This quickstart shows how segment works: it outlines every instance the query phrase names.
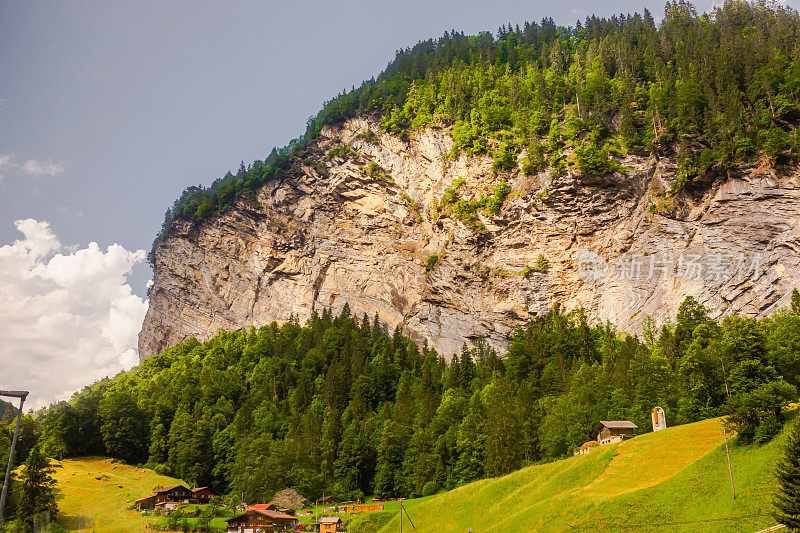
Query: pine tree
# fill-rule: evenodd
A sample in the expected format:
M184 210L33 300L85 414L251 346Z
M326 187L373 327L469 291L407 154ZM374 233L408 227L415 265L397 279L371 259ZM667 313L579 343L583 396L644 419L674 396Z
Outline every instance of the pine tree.
M779 485L774 500L774 504L777 509L773 515L780 523L786 525L790 531L800 531L800 423L795 423L789 438L784 457L778 464L776 474Z
M792 292L791 299L791 309L794 314L800 316L800 293L796 287Z
M56 502L56 482L53 478L54 468L50 465L50 461L42 452L39 446L34 446L24 464L24 469L21 475L21 481L20 485L21 495L18 513L19 518L28 525L32 525L34 516L43 512L57 513L58 509Z

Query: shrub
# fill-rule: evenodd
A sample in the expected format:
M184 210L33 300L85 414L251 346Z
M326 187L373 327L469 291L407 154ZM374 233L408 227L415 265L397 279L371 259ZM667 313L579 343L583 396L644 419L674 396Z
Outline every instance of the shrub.
M726 425L737 432L741 440L745 443L757 442L764 443L771 439L780 429L784 422L783 411L790 403L797 400L798 396L797 389L792 385L781 380L763 384L750 392L733 396L729 402L730 413L726 421Z
M782 129L774 126L762 134L763 139L762 144L764 148L764 152L772 159L777 159L784 154L785 150L789 148L789 135Z
M516 150L513 144L509 142L504 142L493 154L493 168L497 171L507 171L512 170L517 167L517 155Z
M376 144L379 142L379 138L377 134L373 130L369 128L365 128L357 134L354 138L359 140L363 140L368 143L372 144Z
M345 144L341 144L330 150L327 155L327 160L331 160L334 158L346 159L345 160L356 157L358 155L350 146Z
M493 195L486 200L486 209L489 214L493 215L498 213L507 197L509 192L509 188L507 183L503 178L494 187Z
M600 175L612 173L620 168L618 163L609 157L607 148L599 149L593 141L583 141L575 150L575 154L578 168L582 173L589 174Z
M438 487L435 481L429 481L423 485L422 494L423 497L435 495L438 491Z
M535 265L533 268L534 271L542 273L546 273L549 269L549 261L543 254L539 254Z
M538 140L534 140L529 145L526 156L523 160L522 167L523 172L528 175L535 174L546 167L546 160L544 156L544 149Z
M439 260L439 256L437 254L433 254L428 257L426 261L425 266L426 271L431 271L437 264Z
M377 164L373 161L371 161L365 166L365 171L368 176L378 179L382 179L391 183L395 183L394 182L393 178L388 174Z
M459 177L454 179L449 187L445 191L440 202L440 205L448 205L454 203L458 197L457 192L460 187L464 184L464 177Z

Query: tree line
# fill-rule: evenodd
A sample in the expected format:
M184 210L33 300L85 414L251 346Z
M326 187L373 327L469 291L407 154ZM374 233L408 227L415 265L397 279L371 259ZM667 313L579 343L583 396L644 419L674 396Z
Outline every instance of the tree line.
M641 338L618 332L608 323L591 325L581 310L565 312L557 308L516 331L503 358L479 338L448 362L426 345L420 347L398 331L389 333L375 317L354 318L346 307L338 317L325 310L301 326L295 321L221 333L203 344L193 338L148 359L135 369L96 383L75 394L72 399L25 417L26 435L20 442L21 462L35 448L48 457L108 455L201 485L209 485L252 502L268 500L276 491L291 485L310 499L326 494L349 500L369 495L407 497L431 494L489 476L498 476L529 464L561 458L594 437L599 420L627 419L649 432L651 409L661 405L671 426L725 414L743 442L768 442L781 428L785 406L796 399L800 377L800 295L795 291L793 306L763 320L730 315L719 322L710 319L707 310L689 297L681 306L675 321L656 328L649 321ZM3 426L0 441L7 439L11 426Z

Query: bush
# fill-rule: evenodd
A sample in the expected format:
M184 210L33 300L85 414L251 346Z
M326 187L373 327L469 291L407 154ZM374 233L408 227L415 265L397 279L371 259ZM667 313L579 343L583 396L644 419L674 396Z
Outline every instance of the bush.
M435 254L432 254L427 258L425 266L426 271L430 271L435 267L439 260L439 256Z
M619 169L619 164L609 157L607 148L599 149L594 142L589 141L585 141L575 149L575 154L578 168L583 173L587 174L602 175L611 173Z
M781 430L783 425L782 421L772 417L770 417L762 423L756 430L752 441L757 444L764 444L772 440Z
M539 254L535 265L533 268L534 271L545 274L549 269L549 261L543 254Z
M422 494L423 497L435 495L438 491L438 485L433 481L429 481L423 485Z
M168 515L167 522L168 528L174 530L178 528L179 522L183 514L178 511L170 511Z
M454 203L458 197L457 192L460 187L464 184L464 177L459 177L454 179L449 187L445 191L440 202L440 205L448 205Z
M493 168L497 171L507 171L512 170L517 167L517 156L515 147L510 142L504 142L493 154Z
M509 188L507 183L503 178L494 187L493 195L486 200L486 209L489 214L493 215L498 213L507 197L509 192Z
M327 160L331 160L335 158L345 159L345 160L356 157L358 155L350 146L345 144L342 144L330 150L327 155Z
M726 425L737 432L741 440L745 443L757 442L763 443L768 441L777 434L784 422L783 412L790 403L797 400L798 396L797 389L792 385L781 380L763 384L748 393L739 394L732 397L729 405L730 413L726 421Z
M355 137L355 139L363 140L368 143L372 144L376 144L379 142L379 138L377 134L373 130L369 128L365 128L365 129L359 132Z
M378 179L382 179L389 182L394 183L393 178L389 175L377 164L373 161L370 161L365 168L365 171L368 176Z
M534 140L528 147L526 156L523 160L522 166L522 170L525 174L530 175L535 174L546 167L546 160L544 156L544 150L538 140Z
M762 134L763 136L762 144L764 148L764 152L772 159L777 159L784 154L785 150L789 149L789 135L782 129L774 126Z

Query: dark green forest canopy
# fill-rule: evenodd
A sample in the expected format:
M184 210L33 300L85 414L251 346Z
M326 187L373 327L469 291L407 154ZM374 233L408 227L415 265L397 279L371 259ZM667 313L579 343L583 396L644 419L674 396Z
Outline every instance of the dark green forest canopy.
M379 76L326 102L320 112L308 121L306 133L283 148L214 182L210 187L188 187L169 210L152 250L166 237L176 218L197 221L220 214L239 197L255 201L255 192L262 184L291 172L321 128L362 114L379 118L382 129L406 139L411 131L427 126L452 127L456 153L491 154L498 170L518 172L516 154L527 152L521 171L534 172L548 168L559 174L567 168L564 148L573 148L575 165L582 171L601 173L617 170L613 157L635 149L676 156L681 174L673 193L703 173L720 173L731 164L764 156L777 166L797 161L800 156L800 18L795 10L762 2L731 1L707 14L699 14L691 4L680 1L666 4L663 22L658 27L650 13L586 19L572 27L557 27L552 19L499 28L495 36L487 31L474 36L451 32L400 51Z
M479 339L449 362L397 332L389 334L376 319L351 317L346 308L340 316L313 315L303 327L294 322L220 333L206 343L191 339L147 360L134 370L97 383L38 415L38 439L45 452L56 457L103 454L142 464L191 482L244 496L245 501L266 501L278 490L292 486L311 499L327 493L346 500L372 493L381 496L425 495L485 477L501 475L527 464L563 457L592 437L599 420L628 419L649 432L651 411L656 405L664 408L669 426L727 414L744 442L767 442L781 427L785 405L796 398L800 377L800 314L786 309L764 320L728 316L720 323L708 318L707 310L690 298L681 307L674 325L645 329L644 340L617 332L608 324L590 325L581 310L565 314L557 309L516 332L502 358Z

